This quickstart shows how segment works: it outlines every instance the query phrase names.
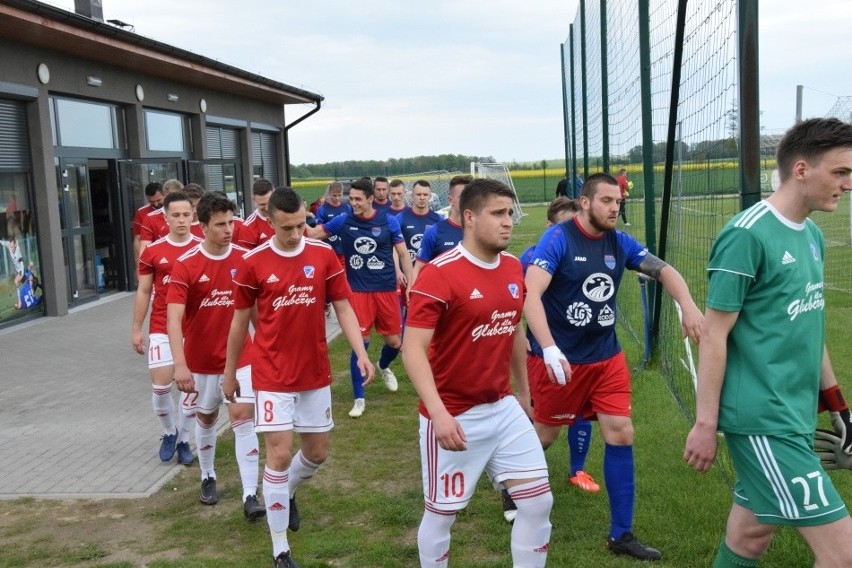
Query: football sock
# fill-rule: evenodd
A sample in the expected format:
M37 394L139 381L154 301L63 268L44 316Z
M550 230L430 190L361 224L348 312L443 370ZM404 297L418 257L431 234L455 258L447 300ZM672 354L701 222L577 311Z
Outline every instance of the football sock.
M214 466L215 449L217 441L215 423L206 426L196 417L195 435L198 459L201 472L201 478L202 480L208 477L216 478Z
M758 566L758 560L745 558L730 550L723 536L721 544L714 562L711 568L729 568L752 567Z
M300 449L293 459L290 468L290 477L288 489L290 496L294 495L298 487L303 483L315 475L322 464L316 464L306 459Z
M354 351L350 354L350 371L353 389L354 399L365 398L363 382L364 382L364 378L358 368L357 361L357 357ZM365 351L369 346L370 341L364 341Z
M635 497L635 479L633 451L632 446L614 446L606 443L605 447L603 468L606 488L609 495L609 500L611 520L611 538L618 540L625 532L631 532Z
M184 408L183 405L179 405L178 410L178 430L179 434L178 439L179 442L189 442L190 426L194 424L196 418L195 411Z
M553 498L547 478L514 486L508 490L517 507L518 512L512 527L511 540L511 549L514 566L520 566L541 568L545 566L551 530L551 525L549 518L553 503Z
M266 519L269 527L273 546L273 558L290 549L287 537L287 529L289 525L289 500L288 481L289 475L288 471L274 471L267 466L264 470L263 477L263 496L267 511Z
M164 434L169 435L174 434L176 430L174 422L174 402L171 394L172 388L171 383L167 385L152 385L152 406L155 413L163 426Z
M235 452L243 490L243 501L249 496L257 494L258 464L259 452L258 439L252 419L247 419L230 423L235 437Z
M448 566L450 541L451 537L450 530L456 519L456 512L434 512L426 509L420 524L417 539L421 568L444 568Z
M584 420L579 420L568 428L567 438L570 458L570 477L574 477L578 471L584 470L585 461L591 444L592 425L590 421Z
M387 345L384 345L381 350L381 353L379 361L379 365L380 369L387 369L389 365L393 362L399 353L401 349L391 347Z

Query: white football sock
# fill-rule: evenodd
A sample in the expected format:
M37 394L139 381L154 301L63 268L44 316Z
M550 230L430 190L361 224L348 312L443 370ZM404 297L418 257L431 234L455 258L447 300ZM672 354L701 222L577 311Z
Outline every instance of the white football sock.
M289 494L293 497L297 488L303 483L315 475L322 464L315 464L306 459L300 449L294 457L290 467Z
M214 466L215 450L217 438L216 435L216 424L205 425L200 420L196 419L195 435L198 459L201 472L201 479L203 480L208 477L216 478Z
M290 549L287 537L287 531L289 524L289 500L288 481L289 475L288 471L273 471L268 466L264 468L263 479L263 497L267 512L266 518L270 531L273 547L273 558Z
M235 437L235 452L243 490L243 502L248 496L257 495L259 449L258 439L252 418L230 423Z
M508 491L517 506L518 512L513 525L511 537L511 549L514 567L543 568L546 563L551 531L551 525L549 518L553 503L553 499L548 480L545 478L511 487Z
M425 509L418 532L418 546L421 568L447 568L449 561L449 552L451 536L450 530L456 519L456 512L435 512Z
M158 385L152 384L152 405L154 412L160 421L164 429L164 434L169 435L173 435L176 430L174 422L174 402L171 393L172 388L171 384L167 385Z

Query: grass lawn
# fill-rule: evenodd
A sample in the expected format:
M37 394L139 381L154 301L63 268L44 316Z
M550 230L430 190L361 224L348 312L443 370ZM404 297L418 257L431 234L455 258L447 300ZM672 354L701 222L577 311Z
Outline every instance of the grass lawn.
M65 501L18 500L0 506L0 567L46 566L187 568L268 566L271 549L266 523L247 524L242 517L239 480L233 456L233 435L227 431L216 448L221 501L212 508L198 504L199 478L197 466L186 469L152 498L140 500ZM366 414L357 421L346 416L351 404L347 346L340 338L332 344L334 419L330 458L319 474L299 491L302 529L289 537L295 557L302 567L410 567L418 565L416 536L422 508L416 396L398 359L393 365L400 380L399 393L388 393L380 380L368 388ZM731 498L726 478L715 469L706 475L698 475L682 462L683 446L690 424L669 389L669 376L654 367L634 372L634 415L636 434L637 493L635 531L642 540L663 550L663 565L677 567L710 566L722 533ZM547 451L555 502L549 567L636 567L635 561L612 556L603 546L610 526L601 462L603 443L596 428L586 470L602 484L600 494L583 494L567 482L567 450L562 440ZM468 509L461 513L453 529L452 567L511 567L509 551L510 528L502 519L499 496L483 478ZM762 566L810 566L814 561L803 541L790 529L779 530ZM536 240L544 225L544 207L525 207L528 217L517 227L511 250L517 254ZM851 342L836 346L835 362L848 393L852 387L852 377L847 373ZM624 346L633 367L641 360L641 345L619 326ZM843 471L830 474L842 495L852 499L852 473ZM839 323L829 312L830 333L848 333L848 320ZM381 341L374 337L370 351L376 361ZM627 301L630 321L641 323ZM636 289L625 287L624 293L633 295Z

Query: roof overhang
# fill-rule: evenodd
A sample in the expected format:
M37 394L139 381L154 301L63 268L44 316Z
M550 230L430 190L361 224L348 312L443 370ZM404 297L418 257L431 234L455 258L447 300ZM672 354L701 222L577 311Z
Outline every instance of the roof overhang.
M61 52L166 79L272 103L285 104L319 103L324 99L321 95L293 87L139 35L99 21L32 0L3 0L0 4L0 37Z

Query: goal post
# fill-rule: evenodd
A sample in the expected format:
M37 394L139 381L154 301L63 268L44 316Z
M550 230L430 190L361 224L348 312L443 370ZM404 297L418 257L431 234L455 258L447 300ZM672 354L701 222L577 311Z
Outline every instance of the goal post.
M519 224L524 215L523 211L508 169L505 164L499 163L489 163L471 162L470 167L471 176L475 178L481 178L494 179L499 181L510 187L515 195L512 218L515 225Z

